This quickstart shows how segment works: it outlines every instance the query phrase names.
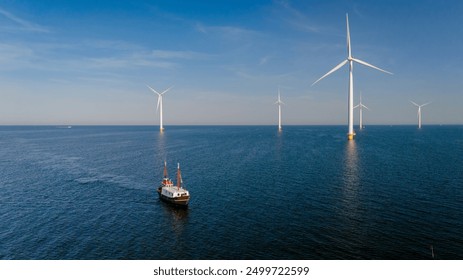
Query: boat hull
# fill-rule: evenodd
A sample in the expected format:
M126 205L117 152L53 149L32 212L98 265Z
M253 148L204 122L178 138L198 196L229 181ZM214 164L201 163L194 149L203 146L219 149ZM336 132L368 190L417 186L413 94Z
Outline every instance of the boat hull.
M188 206L190 196L185 196L173 198L166 196L161 193L161 188L160 186L157 190L158 195L161 200L166 202L172 204L180 206Z

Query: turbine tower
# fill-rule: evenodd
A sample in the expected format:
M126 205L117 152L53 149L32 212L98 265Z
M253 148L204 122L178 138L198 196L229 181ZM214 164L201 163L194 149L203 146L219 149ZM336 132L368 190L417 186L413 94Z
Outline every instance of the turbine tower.
M337 70L349 62L349 76L348 99L348 139L353 140L355 134L353 127L353 63L355 62L369 67L389 74L393 74L392 73L379 68L361 60L353 57L352 56L351 50L350 35L348 18L348 14L346 14L347 36L347 59L340 63L327 73L312 84L312 86L324 78Z
M278 106L278 131L282 131L281 118L281 105L285 104L281 101L280 94L280 89L278 89L278 99L275 104L279 105Z
M164 131L163 122L163 101L162 103L163 96L166 92L170 90L173 86L172 86L160 93L155 90L148 85L146 86L152 91L158 95L157 110L159 110L160 114L160 131L162 132Z
M363 129L362 116L362 108L366 108L366 109L370 110L369 108L362 103L362 96L360 92L360 100L359 104L352 108L354 108L354 109L358 107L359 109L359 129L361 130Z
M412 101L410 101L412 104L418 107L418 114L417 112L418 120L418 128L421 128L422 119L421 116L421 107L423 107L431 103L431 102L426 103L421 105L419 105Z

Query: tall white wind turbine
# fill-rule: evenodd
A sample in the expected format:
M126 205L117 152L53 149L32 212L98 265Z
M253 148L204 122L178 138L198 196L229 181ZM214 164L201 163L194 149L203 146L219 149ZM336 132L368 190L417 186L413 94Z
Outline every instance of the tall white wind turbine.
M278 99L275 104L279 105L278 106L278 131L281 131L282 130L281 117L281 105L285 104L281 101L280 94L280 89L278 89Z
M360 100L359 104L358 104L354 107L353 107L354 109L358 107L359 109L359 129L361 130L363 129L362 114L362 108L366 108L366 109L370 110L369 108L362 103L362 96L360 93Z
M339 64L312 84L312 86L324 78L337 70L349 62L349 78L348 101L348 139L351 140L353 139L355 134L353 127L353 62L355 62L369 67L389 74L393 74L392 73L379 68L361 60L353 57L352 56L351 50L350 35L348 18L348 14L346 14L347 36L347 54L348 58Z
M418 120L418 128L421 128L422 119L421 114L421 107L423 107L431 103L431 102L426 103L421 105L419 105L412 101L410 101L412 104L418 107L418 114L417 112Z
M164 129L163 124L163 95L173 87L174 86L172 86L160 93L155 90L149 86L147 85L148 88L152 91L158 95L157 110L159 110L160 114L160 130L162 133Z

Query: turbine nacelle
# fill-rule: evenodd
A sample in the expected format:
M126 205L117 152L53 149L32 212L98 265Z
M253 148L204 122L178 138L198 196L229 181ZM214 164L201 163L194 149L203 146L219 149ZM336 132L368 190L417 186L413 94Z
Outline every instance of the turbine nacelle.
M280 90L279 88L278 90L278 99L275 103L275 104L279 105L283 105L285 104L281 101Z
M416 103L410 100L410 101L413 105L417 106L420 111L421 107L423 107L432 103L433 102L428 102L421 105L419 105Z
M284 101L283 103L279 98L275 103L277 105L285 105Z
M159 109L160 105L162 105L162 98L164 94L172 88L174 87L172 86L168 88L162 92L160 93L148 85L146 85L150 90L158 95L157 108L157 112Z
M357 104L357 105L353 107L355 109L361 107L367 109L371 111L368 107L363 104L359 103L361 104Z

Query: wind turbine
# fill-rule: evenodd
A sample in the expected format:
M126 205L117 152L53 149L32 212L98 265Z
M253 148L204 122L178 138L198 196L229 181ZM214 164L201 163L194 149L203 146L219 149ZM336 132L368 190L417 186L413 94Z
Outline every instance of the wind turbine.
M159 110L160 114L160 130L162 133L164 129L163 124L163 101L162 103L163 96L166 92L170 90L173 86L172 86L160 93L155 90L148 85L146 86L152 91L158 95L157 110Z
M360 93L360 100L359 104L352 108L354 108L354 109L358 107L359 109L359 129L361 130L363 129L362 116L362 108L366 108L366 109L370 110L369 108L362 103L362 96Z
M337 70L349 62L349 78L348 101L348 139L353 140L355 134L353 127L353 62L355 62L369 67L389 74L393 74L392 73L379 68L361 60L353 57L352 56L351 50L350 35L348 18L348 14L346 14L347 36L347 55L348 55L347 59L340 63L327 73L312 84L312 86L324 78Z
M285 104L281 101L280 94L280 89L278 89L278 99L275 104L279 105L278 106L278 131L282 131L281 118L281 105Z
M418 128L421 128L421 122L422 124L421 117L421 107L423 107L431 103L431 102L426 103L421 105L419 105L412 101L410 101L412 104L418 107L418 114L417 112L418 118Z

